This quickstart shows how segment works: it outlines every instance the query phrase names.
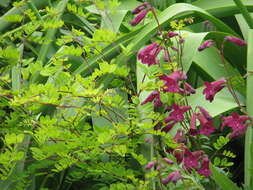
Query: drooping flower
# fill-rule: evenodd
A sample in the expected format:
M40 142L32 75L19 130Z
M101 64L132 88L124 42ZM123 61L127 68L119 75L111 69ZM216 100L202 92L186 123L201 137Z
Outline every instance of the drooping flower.
M171 38L179 35L178 34L177 32L176 32L168 32L168 37Z
M171 62L171 59L167 48L163 48L164 52L164 61L167 62Z
M163 159L167 164L172 165L174 162L171 160L167 158L163 158Z
M183 163L185 167L188 171L191 171L192 168L197 168L198 166L198 157L195 156L190 150L186 149L185 148L184 154Z
M201 113L199 113L197 117L198 117L198 119L200 122L200 134L206 135L208 136L215 131L215 128L213 126L213 120L209 120Z
M214 43L214 41L212 40L207 40L205 41L199 46L198 51L202 51L207 48L211 47Z
M134 9L132 10L132 14L138 14L139 13L149 5L149 4L150 3L146 2L140 5Z
M196 124L197 114L195 113L193 113L191 118L190 125L189 134L193 136L196 136L198 133L196 126Z
M177 143L181 143L185 144L186 142L186 138L183 130L179 129L178 129L176 134L173 139L175 139L173 140Z
M230 139L231 138L243 135L245 132L249 124L247 124L244 122L250 119L250 117L245 115L240 116L238 113L234 112L230 115L232 116L225 117L223 118L222 127L227 126L231 128L232 128L232 134L230 135Z
M186 91L186 95L195 94L196 92L196 91L191 85L186 82L184 82L184 88Z
M137 16L132 19L129 23L130 24L133 26L135 26L141 22L146 16L148 12L148 11L149 10L145 9L141 11Z
M226 36L225 39L235 44L236 45L241 46L245 46L246 44L246 42L245 41L240 39L236 37L230 36Z
M156 108L161 106L162 104L160 97L160 92L158 91L154 91L140 104L142 105L147 104L145 103L152 102L154 100L155 100L154 103L154 107L156 107Z
M175 185L177 181L183 178L182 177L182 176L179 170L176 171L171 173L170 172L170 176L169 174L166 178L162 179L162 184L165 184L163 185L170 183L168 182L173 182Z
M184 113L191 109L191 106L180 106L176 104L175 104L172 106L173 110L165 120L166 124L167 123L171 121L177 122L185 120L184 119Z
M208 158L209 157L204 157L202 161L202 165L200 169L197 170L198 173L206 177L209 177L211 175L211 171L209 167L209 162L210 162Z
M186 80L187 78L187 77L186 73L180 70L178 70L174 72L167 76L168 75L162 75L158 78L160 79L164 81L165 81L165 86L164 91L166 92L177 93L181 93L182 91L179 86L178 83L178 82L182 80Z
M149 170L150 169L156 165L158 163L155 161L150 161L145 167L145 169Z
M169 132L176 123L177 122L172 122L168 123L165 127L163 127L161 131L166 132L166 133Z
M222 78L218 80L210 83L211 82L204 82L204 85L207 87L203 90L203 94L205 94L205 98L211 102L213 101L215 95L225 87L226 80L223 78Z
M161 48L158 44L154 42L154 43L151 44L147 46L138 52L138 58L143 64L147 64L148 66L152 65L160 63L159 62L158 58L157 60L157 55L160 53L161 49Z
M198 107L200 111L204 116L207 120L212 120L212 116L208 113L208 111L203 108L204 107L199 106Z

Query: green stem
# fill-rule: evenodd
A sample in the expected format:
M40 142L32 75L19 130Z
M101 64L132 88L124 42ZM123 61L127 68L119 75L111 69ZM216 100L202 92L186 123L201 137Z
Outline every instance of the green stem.
M245 180L245 185L250 188L252 183L252 172L253 168L252 159L252 151L251 153L252 145L252 139L253 141L252 134L252 126L249 126L246 132L245 141ZM247 77L247 95L246 106L248 114L248 115L252 117L253 115L253 102L251 96L252 96L253 86L253 75L251 75ZM253 65L252 61L253 57L253 29L249 30L248 48L247 61L247 70L248 72L252 70L253 69Z
M247 9L243 4L241 0L233 0L234 2L235 3L242 14L242 15L247 23L252 30L253 28L253 20L250 14Z

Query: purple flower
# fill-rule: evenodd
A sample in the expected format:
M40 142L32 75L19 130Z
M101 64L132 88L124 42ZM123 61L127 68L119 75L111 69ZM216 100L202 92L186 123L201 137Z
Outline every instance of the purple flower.
M163 158L163 159L167 164L172 165L174 162L171 160L167 158Z
M198 51L202 51L207 48L211 47L214 43L214 41L212 40L207 40L205 41L199 46Z
M209 177L211 175L211 171L209 167L209 162L210 162L208 158L209 157L204 157L202 161L202 165L200 169L199 168L197 172L202 175L206 177Z
M156 165L158 163L156 161L152 161L148 163L145 167L145 169L149 170L150 169Z
M134 9L132 10L132 14L138 14L139 13L148 6L148 3L146 2L140 5Z
M225 86L226 80L223 78L222 78L218 80L210 83L211 82L204 82L204 85L207 87L203 90L203 94L205 94L205 98L211 102L213 101L213 99L217 92L221 91Z
M161 49L161 48L158 44L154 42L154 43L151 44L147 46L138 52L138 58L143 64L147 64L148 66L156 64L160 63L159 62L156 57L160 53Z
M163 128L162 129L161 131L166 132L166 133L169 132L176 123L177 122L172 122L168 124Z
M176 134L173 139L175 139L173 140L177 143L181 143L185 144L186 142L186 138L183 130L179 129L178 129Z
M148 11L149 10L145 9L141 11L134 19L129 22L129 24L133 25L131 26L136 26L138 24L144 19L148 12Z
M212 116L208 113L208 111L203 108L204 107L199 106L198 107L200 111L204 116L207 120L212 120Z
M178 34L177 32L168 32L168 34L167 34L169 38L171 38L179 35Z
M163 48L164 52L164 61L167 62L171 62L171 61L168 49L167 48Z
M168 176L166 178L162 179L162 184L165 184L163 185L170 183L168 182L173 182L175 185L177 181L183 178L182 177L182 176L179 170L178 170L174 172L173 172Z
M173 105L173 110L165 120L166 124L167 123L171 121L177 122L185 120L184 119L184 113L191 109L191 107L189 106L180 106L176 104Z
M245 46L246 44L246 42L238 38L231 36L227 36L223 39L225 39L235 44L236 45L241 46Z
M231 136L230 134L230 138L231 138L243 135L245 132L249 124L245 124L244 122L250 119L250 117L245 115L240 116L238 113L234 112L230 115L232 116L225 117L223 118L222 127L227 126L233 129Z
M162 104L160 97L160 92L158 91L154 91L140 104L142 105L147 104L145 103L152 102L154 100L155 100L154 104L154 108L155 106L156 108L161 106Z
M170 77L177 81L177 82L181 80L186 80L187 78L187 77L186 73L180 70L178 70L174 72L169 75L169 77Z
M196 136L198 134L196 126L196 121L197 117L196 113L193 113L191 118L190 125L189 134L193 136Z
M209 120L201 113L199 113L197 117L198 117L198 119L200 122L201 127L200 130L200 134L206 135L208 136L215 131L215 128L213 126L213 120Z
M186 94L188 95L197 93L196 92L196 91L191 85L186 82L184 82L184 89L186 90Z
M187 149L185 149L184 154L183 162L185 167L188 171L191 171L192 168L197 168L198 166L198 157L195 156L192 152Z

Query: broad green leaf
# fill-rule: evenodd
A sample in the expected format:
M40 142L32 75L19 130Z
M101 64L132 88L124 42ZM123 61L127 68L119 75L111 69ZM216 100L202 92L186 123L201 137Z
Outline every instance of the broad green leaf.
M236 14L240 12L235 4L233 0L213 0L209 1L203 0L199 0L192 3L193 5L201 8L205 10L211 14L217 17L223 17L230 16ZM253 11L253 2L250 0L244 0L243 2L246 7L247 7L249 11Z

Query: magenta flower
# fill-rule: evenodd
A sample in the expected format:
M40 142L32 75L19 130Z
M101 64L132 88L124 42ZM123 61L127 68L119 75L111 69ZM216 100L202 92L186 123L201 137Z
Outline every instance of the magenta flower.
M176 104L175 104L172 106L173 110L165 120L166 124L167 123L171 121L177 122L185 120L184 119L184 113L191 109L191 107L189 106L180 106Z
M246 42L238 38L231 36L227 36L223 39L225 39L235 44L236 45L241 46L245 46L246 44Z
M178 143L182 143L185 144L186 142L186 138L183 130L179 129L178 129L176 134L173 139L174 139L174 140L178 145Z
M136 26L138 24L144 19L148 12L148 11L149 10L145 9L141 11L134 19L129 22L129 24L133 25L131 26Z
M158 44L154 42L154 43L151 44L147 46L138 52L138 58L143 64L147 64L148 66L156 64L160 63L159 62L156 57L160 53L161 49L161 48Z
M218 80L210 83L211 82L204 82L204 85L207 87L203 90L203 94L205 94L205 98L211 102L213 101L215 95L225 87L226 80L223 78L222 78Z
M163 158L163 159L167 164L172 165L174 162L171 160L167 158Z
M177 32L168 32L168 34L167 34L169 38L171 38L179 35L178 34Z
M147 104L145 103L152 102L154 100L155 100L154 103L154 107L156 108L161 106L162 104L160 97L160 92L158 91L154 91L140 104L142 105Z
M178 70L174 72L169 75L169 77L170 77L178 82L178 81L182 80L186 80L187 78L187 77L186 73L180 70Z
M190 125L189 134L193 136L196 136L198 133L196 126L196 121L197 117L196 113L193 113L191 118Z
M200 134L206 135L208 136L215 131L215 128L213 126L213 120L209 120L201 113L199 113L197 117L198 117L198 119L200 122L200 126L201 126L200 130Z
M183 162L185 167L188 171L191 171L192 168L197 168L198 166L198 157L197 157L191 152L187 149L185 149L184 154Z
M162 184L166 185L167 184L170 182L173 182L175 185L177 181L183 178L182 177L182 176L179 170L178 170L174 172L173 172L168 176L166 178L162 179Z
M230 139L231 138L243 135L245 132L249 124L245 124L244 122L251 119L249 118L251 117L244 115L240 116L238 113L234 112L230 115L232 116L224 117L223 119L222 126L222 130L224 126L228 126L228 127L232 128L232 134L230 135Z
M191 85L186 82L184 82L184 87L186 91L186 95L195 94L196 92L196 91Z
M211 175L211 171L209 167L209 162L210 162L208 158L209 157L204 157L202 161L202 165L200 169L199 168L197 172L202 175L206 177L209 177Z
M204 116L207 120L212 120L212 116L208 113L208 111L203 108L204 107L199 106L198 107L200 111Z
M199 46L198 51L202 51L207 48L211 47L214 43L214 41L212 40L207 40L205 41Z
M163 127L161 131L166 132L166 133L169 132L176 123L177 122L172 122L168 124L164 127Z
M152 161L148 163L145 167L145 169L149 170L150 169L156 165L158 163L156 161Z
M142 4L137 7L136 8L132 10L132 14L138 14L139 13L148 6L148 2L146 2Z

